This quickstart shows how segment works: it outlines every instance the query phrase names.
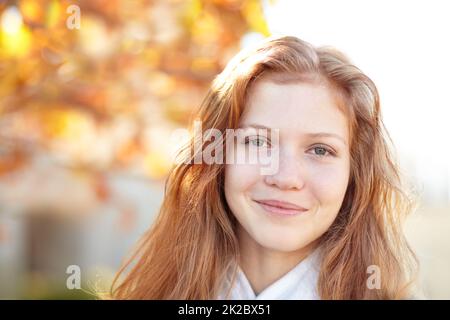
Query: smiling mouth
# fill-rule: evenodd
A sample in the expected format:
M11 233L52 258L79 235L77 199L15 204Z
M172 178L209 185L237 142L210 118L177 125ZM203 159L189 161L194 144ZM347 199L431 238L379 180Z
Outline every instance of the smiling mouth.
M283 216L293 216L301 214L306 212L308 210L304 208L289 204L285 204L277 201L267 201L263 200L259 201L257 200L253 200L257 203L268 213L272 215Z

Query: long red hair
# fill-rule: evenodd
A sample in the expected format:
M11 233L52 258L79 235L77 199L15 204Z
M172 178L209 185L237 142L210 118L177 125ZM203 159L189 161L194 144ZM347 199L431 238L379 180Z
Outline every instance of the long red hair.
M401 228L402 219L411 209L411 198L404 191L398 167L391 154L389 137L382 122L378 92L373 82L338 51L327 48L316 48L294 36L267 39L257 47L243 51L234 58L214 81L195 117L201 121L203 130L214 128L224 132L229 128L236 128L246 103L247 95L253 83L263 76L272 77L274 81L321 81L326 83L339 99L349 118L351 137L351 168L349 184L342 206L333 224L319 240L324 253L318 283L318 291L322 299L391 299L406 298L410 294L408 285L416 264L416 260L403 235ZM224 165L187 162L174 164L166 182L164 199L159 214L131 257L123 266L114 280L110 295L115 299L213 299L217 297L227 270L239 259L239 248L235 232L237 223L225 200L224 193ZM372 290L367 287L367 268L370 264L378 266L381 276L381 288ZM193 159L194 143L193 137L180 153L180 159Z

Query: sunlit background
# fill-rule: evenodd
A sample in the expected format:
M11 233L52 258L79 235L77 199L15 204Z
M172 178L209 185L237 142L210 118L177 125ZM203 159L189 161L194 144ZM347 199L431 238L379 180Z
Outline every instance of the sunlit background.
M193 109L201 102L211 81L239 49L270 35L295 35L316 45L332 45L343 51L374 80L380 91L385 123L394 141L404 174L417 193L419 206L406 225L406 232L421 262L421 283L426 297L450 299L450 195L450 104L448 99L450 66L449 8L445 1L394 1L180 0L146 0L142 1L96 0L76 1L38 0L0 1L0 298L93 298L90 291L106 289L122 260L151 223L162 201L164 181L171 163L171 135L175 129L186 127ZM83 290L70 290L66 287L67 267L71 265L80 266ZM76 27L77 7L81 24Z

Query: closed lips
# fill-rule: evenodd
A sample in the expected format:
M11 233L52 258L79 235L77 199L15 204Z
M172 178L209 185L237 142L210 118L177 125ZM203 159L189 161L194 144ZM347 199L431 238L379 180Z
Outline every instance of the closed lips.
M305 211L308 209L299 206L292 203L276 200L254 200L258 203L273 207L278 208L289 210L296 210L301 211Z

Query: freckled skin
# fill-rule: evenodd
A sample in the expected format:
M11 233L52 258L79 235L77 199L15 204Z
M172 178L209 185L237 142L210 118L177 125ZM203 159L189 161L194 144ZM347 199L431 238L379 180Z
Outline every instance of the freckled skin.
M300 83L278 84L265 80L259 80L250 93L248 103L239 124L245 127L248 123L259 124L280 130L278 146L270 146L279 153L279 167L277 173L270 175L261 175L260 164L227 164L225 168L225 196L230 209L239 222L240 241L248 241L247 245L272 252L291 252L302 249L325 233L335 219L342 204L348 183L350 170L349 131L346 117L338 107L327 87L314 84ZM304 214L288 217L279 217L268 215L254 199L273 199L290 202L308 209ZM325 132L339 135L343 141L332 137L310 137L307 133ZM249 152L259 152L261 146L237 142L236 148L249 148ZM335 152L334 156L330 154L321 155L324 146Z

